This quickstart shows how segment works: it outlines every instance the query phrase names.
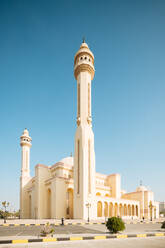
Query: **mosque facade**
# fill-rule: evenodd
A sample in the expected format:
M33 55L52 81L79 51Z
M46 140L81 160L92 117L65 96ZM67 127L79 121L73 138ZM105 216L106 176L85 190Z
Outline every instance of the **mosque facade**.
M59 219L63 217L70 219L82 219L86 220L90 218L91 220L101 219L106 217L119 216L125 219L138 219L142 218L149 219L159 218L159 203L154 200L154 193L141 185L133 192L126 193L121 187L121 178L120 174L111 174L107 175L95 172L95 165L94 134L92 128L91 93L91 84L95 73L94 62L94 56L87 44L83 42L80 47L74 58L74 75L77 82L77 127L75 137L75 146L74 157L69 157L65 158L51 166L47 166L42 164L35 165L35 177L30 177L30 158L31 138L26 128L20 138L20 143L22 150L22 161L20 183L20 208L21 218L38 219Z

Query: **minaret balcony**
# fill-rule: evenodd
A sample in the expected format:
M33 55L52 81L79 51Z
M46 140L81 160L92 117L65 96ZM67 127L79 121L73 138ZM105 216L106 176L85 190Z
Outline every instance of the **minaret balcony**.
M80 125L81 121L80 117L77 117L77 122L76 120L78 127Z
M87 119L88 124L90 125L92 122L92 117L90 116L88 116Z
M22 146L27 146L31 147L32 145L30 141L30 138L29 140L25 139L21 139L20 144Z

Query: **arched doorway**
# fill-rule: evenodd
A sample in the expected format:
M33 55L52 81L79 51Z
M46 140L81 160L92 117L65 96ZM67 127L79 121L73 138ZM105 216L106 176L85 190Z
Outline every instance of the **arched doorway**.
M50 219L51 219L51 189L49 188L47 192L47 218Z
M100 200L97 204L97 217L102 217L102 202Z
M125 203L124 206L124 216L127 216L127 207Z
M70 187L67 191L67 214L68 218L73 219L73 189L71 188Z
M96 196L101 196L101 194L102 193L98 192L97 191Z
M110 195L109 194L105 194L105 197L110 197Z
M109 217L112 217L113 215L113 203L109 203Z
M118 205L119 204L115 203L114 210L114 216L117 217L118 215Z
M104 202L104 216L107 217L108 217L108 203L106 202Z

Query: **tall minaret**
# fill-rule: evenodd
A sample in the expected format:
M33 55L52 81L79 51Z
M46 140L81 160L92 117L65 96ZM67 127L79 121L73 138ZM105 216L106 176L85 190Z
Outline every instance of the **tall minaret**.
M25 129L21 137L20 138L20 145L22 148L22 152L21 169L20 186L20 204L21 218L27 218L27 201L26 201L27 196L25 191L26 185L30 179L30 149L32 144L31 143L32 140L27 129Z
M20 138L20 145L22 148L22 161L21 176L24 177L30 177L30 149L32 144L31 143L32 140L27 129L25 127L25 129L21 137Z
M94 57L84 40L75 56L74 61L74 75L77 81L77 128L75 138L75 144L74 167L74 218L87 219L89 214L90 219L95 219L96 217L95 189L95 163L94 140L94 135L92 129L91 106L91 82L93 79L95 71L94 66Z

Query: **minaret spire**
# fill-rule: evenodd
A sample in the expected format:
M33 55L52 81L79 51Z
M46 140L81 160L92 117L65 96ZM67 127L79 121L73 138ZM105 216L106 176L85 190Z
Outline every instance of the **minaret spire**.
M30 174L30 149L32 145L31 142L32 140L27 129L25 128L20 138L20 145L22 148L22 157L21 168L20 187L20 212L21 218L28 218L28 204L27 206L28 197L26 189L26 186L30 179L31 179Z
M90 210L92 219L96 219L95 193L95 163L94 140L94 136L91 123L92 122L91 113L91 85L94 75L95 71L94 66L94 56L85 42L84 38L79 50L74 57L74 74L77 81L77 128L75 138L75 143L74 166L74 218L81 219L88 219L88 210L86 206L89 205L91 206Z
M20 145L22 148L22 155L21 176L30 177L30 149L32 144L31 143L32 140L27 129L28 128L25 128L21 137L20 138Z
M91 115L92 117L91 110L91 82L93 79L95 71L94 66L94 56L93 54L88 47L88 45L84 42L83 42L80 47L79 51L76 54L74 60L74 74L77 81L77 124L79 127L80 123L82 123L91 125L92 120Z

